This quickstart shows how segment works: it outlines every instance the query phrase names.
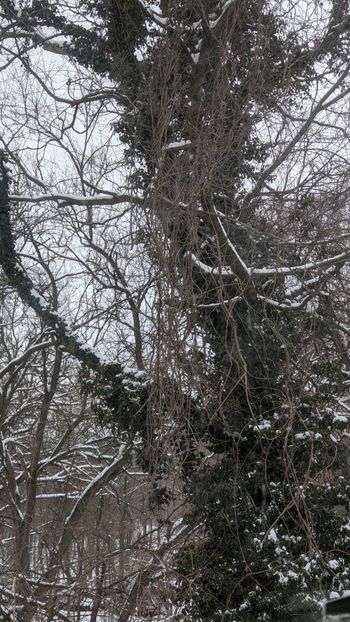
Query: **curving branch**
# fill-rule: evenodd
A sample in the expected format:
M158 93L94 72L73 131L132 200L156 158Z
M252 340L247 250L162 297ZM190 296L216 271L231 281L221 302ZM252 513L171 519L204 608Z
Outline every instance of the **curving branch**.
M73 333L66 321L56 312L51 310L48 304L37 290L31 279L20 264L16 254L10 219L9 196L8 190L10 181L9 172L6 166L6 157L3 150L0 154L0 264L4 271L10 285L16 290L23 302L31 307L47 326L54 330L59 346L65 351L88 367L99 372L112 372L116 379L119 378L120 389L123 393L127 392L127 382L122 383L122 377L132 379L133 393L135 389L135 379L140 380L140 371L130 368L125 368L118 362L107 361L95 350L89 347ZM142 380L146 378L143 373Z

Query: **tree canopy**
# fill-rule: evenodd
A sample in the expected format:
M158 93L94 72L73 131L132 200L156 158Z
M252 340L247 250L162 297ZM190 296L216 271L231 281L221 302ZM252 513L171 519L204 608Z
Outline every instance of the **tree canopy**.
M323 597L349 589L349 260L349 172L350 16L347 1L201 0L99 0L57 4L45 1L15 3L1 0L3 73L10 99L1 108L0 259L7 286L30 308L53 340L57 357L66 357L76 369L81 393L102 425L113 431L118 446L153 478L152 503L161 508L176 501L168 479L176 469L180 477L186 538L175 540L171 585L172 615L186 620L216 622L302 620L306 611L317 618ZM64 529L51 561L58 569L74 531ZM23 622L31 622L38 608L23 606ZM22 587L23 600L30 594Z

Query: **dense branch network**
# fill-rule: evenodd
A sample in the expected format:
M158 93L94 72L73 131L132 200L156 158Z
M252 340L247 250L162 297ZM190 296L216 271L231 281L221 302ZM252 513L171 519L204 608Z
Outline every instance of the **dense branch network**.
M130 172L126 192L114 193L107 173L106 190L85 182L83 164L77 175L82 186L95 194L51 191L19 164L32 189L8 194L8 173L2 157L0 188L0 262L9 284L50 330L50 337L32 345L27 356L34 355L52 342L83 364L89 392L113 409L118 401L120 429L142 435L145 444L144 461L161 478L178 463L189 506L189 532L201 523L204 537L188 543L178 561L179 576L175 591L188 619L216 621L295 619L300 604L316 609L323 589L343 589L349 584L347 517L349 470L346 443L349 415L348 279L349 263L347 147L348 135L340 108L349 98L349 19L347 2L334 0L311 29L307 16L310 9L318 16L319 3L283 3L228 0L164 0L156 4L141 0L106 2L79 3L81 21L94 18L94 26L84 26L59 7L30 3L23 9L2 1L4 24L18 48L7 51L55 104L77 111L96 102L116 102L114 129L125 146L125 164ZM30 268L23 268L16 253L9 204L17 208L52 205L94 256L90 264L78 257L71 243L71 255L94 283L96 316L111 317L135 334L133 354L139 370L128 369L120 361L108 363L84 343L40 295ZM115 88L92 88L75 97L56 94L23 55L26 40L113 81ZM116 232L117 205L121 205L137 257L132 271L127 253L122 272ZM128 618L157 565L155 558L169 550L164 544L137 577L121 619ZM67 520L60 546L62 555L70 542L74 522L96 485L90 482ZM100 473L101 481L124 464L120 456ZM98 239L99 209L112 223ZM145 286L132 286L150 262ZM334 547L339 538L341 553L335 568ZM32 233L31 242L40 260L40 244ZM126 300L133 320L119 311ZM139 208L137 225L127 206ZM78 219L76 206L86 210L86 220ZM93 388L89 369L99 373ZM99 309L100 300L109 300L109 308ZM7 363L3 375L10 373L14 363ZM13 507L19 508L13 486ZM335 174L336 164L343 163L340 173Z
M10 213L8 192L9 180L8 171L3 153L2 152L0 167L1 171L0 188L0 262L11 286L15 288L22 300L32 308L43 321L45 325L51 328L54 332L57 342L60 347L87 367L98 372L102 375L107 374L109 378L115 380L114 395L115 400L121 399L124 403L132 402L132 410L138 410L140 397L144 394L147 383L146 375L137 369L125 368L119 363L106 361L94 349L87 346L77 337L73 333L65 321L56 311L52 311L20 264L16 255L10 220Z

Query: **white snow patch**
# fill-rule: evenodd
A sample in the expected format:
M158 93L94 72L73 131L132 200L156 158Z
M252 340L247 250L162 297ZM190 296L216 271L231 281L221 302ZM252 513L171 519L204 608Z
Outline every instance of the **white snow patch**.
M162 150L165 151L182 149L192 144L190 140L183 140L181 141L175 141L163 146Z
M272 426L271 422L265 419L258 424L253 427L253 430L259 432L270 429Z
M277 533L275 529L273 528L271 528L268 534L267 538L270 542L277 543L278 539Z
M328 561L328 567L334 570L338 568L339 566L339 561L335 559Z

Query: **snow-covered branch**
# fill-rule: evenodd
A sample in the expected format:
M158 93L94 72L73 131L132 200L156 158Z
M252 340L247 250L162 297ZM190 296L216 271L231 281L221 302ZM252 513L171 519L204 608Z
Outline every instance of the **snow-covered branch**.
M48 326L53 329L60 347L89 367L99 371L108 369L114 371L116 378L119 377L121 391L127 391L129 382L133 382L133 393L135 389L135 381L139 371L128 368L127 372L119 362L106 360L97 350L86 345L84 341L74 334L62 316L51 310L49 305L37 290L30 278L19 263L16 255L10 220L8 188L9 181L7 168L2 154L0 166L0 263L10 283L16 290L24 302L29 305ZM127 381L123 385L122 377Z
M222 266L214 267L210 266L199 259L193 252L188 255L190 257L194 265L198 268L204 273L211 276L220 277L230 277L234 279L235 275L230 268Z
M211 29L215 34L215 31L219 29L224 20L226 20L228 16L227 15L228 11L232 9L233 7L237 2L237 0L226 0L226 1L223 6L220 14L215 20L209 21L209 25Z
M165 28L168 24L168 19L162 15L159 11L156 11L152 8L146 5L146 3L142 0L137 0L142 9L150 20L162 28Z
M61 536L55 558L59 560L60 558L69 547L73 537L73 530L77 523L80 521L90 502L96 495L96 494L122 471L128 460L131 452L131 447L126 447L125 445L121 445L115 459L98 474L93 481L89 483L74 506L70 514L65 521L63 532Z
M312 270L314 270L331 266L335 266L343 263L350 259L350 251L345 251L338 254L321 260L298 265L291 266L258 268L249 268L252 277L257 276L257 277L280 276L288 276L298 274L302 274Z
M12 372L16 368L24 363L35 353L39 351L53 346L56 343L52 340L45 341L40 341L29 346L23 354L18 356L10 361L7 365L0 370L0 379L7 374Z
M57 203L61 208L69 205L94 206L99 206L116 205L128 203L137 204L143 204L144 200L141 196L125 194L126 193L118 194L111 193L109 194L102 194L90 196L80 196L64 194L46 194L33 196L29 195L9 195L9 200L18 203L35 203L33 204L45 203L51 201Z

